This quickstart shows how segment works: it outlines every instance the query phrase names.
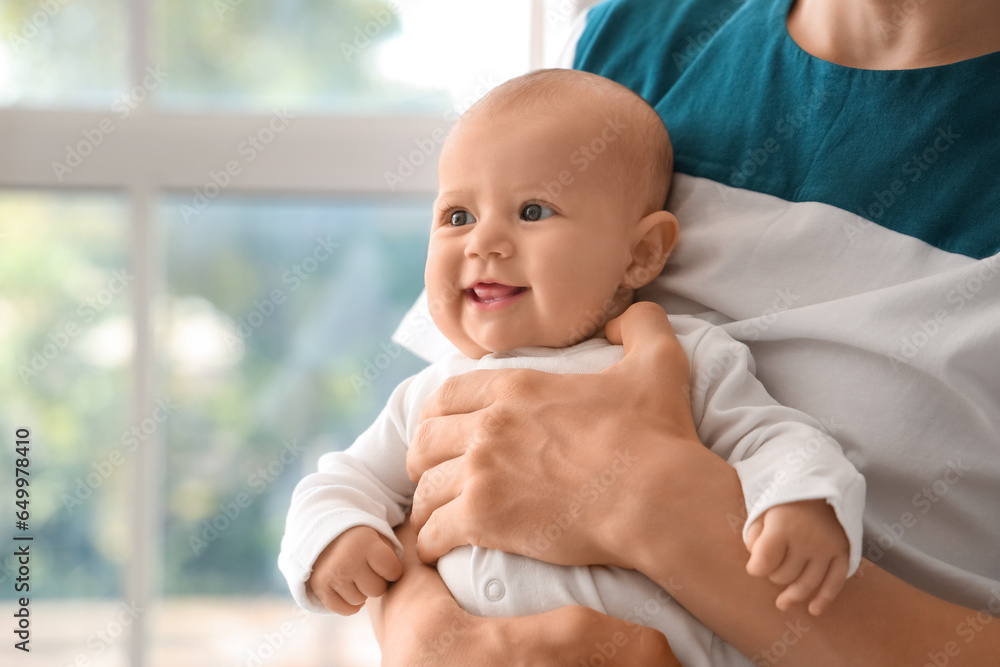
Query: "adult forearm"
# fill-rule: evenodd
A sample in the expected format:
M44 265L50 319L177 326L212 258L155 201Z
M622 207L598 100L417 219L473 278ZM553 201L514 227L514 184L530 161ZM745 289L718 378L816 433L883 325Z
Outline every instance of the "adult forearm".
M472 635L476 634L479 641L484 641L485 637L478 637L491 629L477 624L473 627L473 618L461 610L436 570L420 562L416 555L416 537L408 521L395 531L404 548L402 560L404 571L402 577L392 585L383 597L367 602L376 636L383 651L383 665L425 665L445 664L444 657L456 664L473 664L471 655L466 655L469 644L474 644Z
M561 665L593 664L596 659L608 667L635 665L655 665L661 667L680 667L663 635L652 629L633 625L584 607L564 607L539 615L503 618L482 618L468 614L458 606L435 569L425 565L416 558L415 535L407 522L395 532L404 546L404 574L382 598L368 602L377 638L382 648L382 665L386 667L459 667L488 667L518 665L537 667L555 667ZM616 647L614 655L610 657L599 649L611 642Z
M748 556L740 535L740 518L744 511L741 489L735 472L719 459L720 465L707 458L697 474L688 475L689 483L705 491L688 497L700 500L688 510L690 530L656 530L654 512L645 535L657 535L637 552L637 567L654 580L668 583L671 594L689 611L759 665L817 666L836 665L864 666L945 664L952 665L990 665L1000 653L1000 624L989 624L990 616L933 598L865 560L828 611L818 618L808 614L804 604L782 613L773 603L781 587L744 572ZM676 502L686 491L674 488L661 502Z

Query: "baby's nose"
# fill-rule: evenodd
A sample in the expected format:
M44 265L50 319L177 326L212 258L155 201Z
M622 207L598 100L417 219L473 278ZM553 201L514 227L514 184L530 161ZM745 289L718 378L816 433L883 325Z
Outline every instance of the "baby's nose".
M507 257L513 254L514 246L512 231L503 221L486 219L482 219L475 224L467 246L467 255L483 257L491 256L500 257Z

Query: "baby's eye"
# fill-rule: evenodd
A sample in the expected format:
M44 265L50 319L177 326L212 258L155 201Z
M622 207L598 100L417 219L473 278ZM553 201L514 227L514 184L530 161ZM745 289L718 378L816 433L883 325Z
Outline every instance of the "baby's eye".
M476 222L475 217L470 212L462 210L458 210L451 213L450 218L450 222L451 226L462 226Z
M524 207L521 212L521 219L528 221L536 221L548 218L556 213L548 207L538 204L529 204Z

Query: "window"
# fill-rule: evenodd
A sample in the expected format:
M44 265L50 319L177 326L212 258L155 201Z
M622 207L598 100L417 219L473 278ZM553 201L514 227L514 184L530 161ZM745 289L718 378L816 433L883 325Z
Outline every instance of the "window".
M109 107L117 95L128 87L128 29L126 8L123 0L6 0L0 10L0 105L59 106L100 109Z
M497 83L540 65L567 33L581 3L565 0L467 3L449 0L8 0L0 8L0 254L0 425L6 435L26 427L32 432L31 489L33 653L46 664L134 665L377 665L379 652L364 614L349 618L302 615L293 604L274 565L290 490L324 451L345 447L371 421L395 385L422 365L389 343L392 330L420 289L439 142L451 119ZM11 561L0 560L0 599L13 597ZM2 470L11 470L14 458L4 450Z
M429 197L395 202L232 200L218 202L195 229L185 223L170 199L161 208L166 266L166 290L159 304L161 398L166 458L164 462L165 548L164 592L168 595L281 593L287 588L273 567L290 491L323 452L345 448L375 418L395 385L424 365L392 344L388 336L419 292L426 243Z

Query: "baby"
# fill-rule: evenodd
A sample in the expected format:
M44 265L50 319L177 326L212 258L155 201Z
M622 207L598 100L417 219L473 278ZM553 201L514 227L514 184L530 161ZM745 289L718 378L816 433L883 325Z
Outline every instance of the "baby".
M377 421L347 450L322 456L318 472L307 476L295 489L279 562L297 601L310 610L351 614L401 575L400 546L391 530L405 519L416 486L406 473L406 448L418 430L421 405L446 378L475 369L528 368L557 373L597 373L623 358L623 349L603 338L604 323L630 307L636 290L658 276L677 238L677 220L663 209L671 179L672 149L660 116L633 92L607 79L580 71L544 70L513 79L491 91L459 119L443 146L425 277L428 300L435 325L462 352L423 370L397 387ZM809 612L821 614L859 564L864 480L812 418L774 402L755 378L748 349L717 327L691 316L670 316L677 338L691 361L691 408L701 441L733 465L741 478L748 514L742 533L750 553L747 571L786 586L776 601L781 609L809 599ZM575 603L662 631L684 665L750 664L692 617L661 588L638 572L611 567L564 567L522 556L471 546L454 550L438 560L438 570L458 602L470 613L487 616L527 615ZM634 464L627 451L621 452L611 469ZM536 555L544 557L544 537L540 537ZM598 500L583 494L580 503Z

